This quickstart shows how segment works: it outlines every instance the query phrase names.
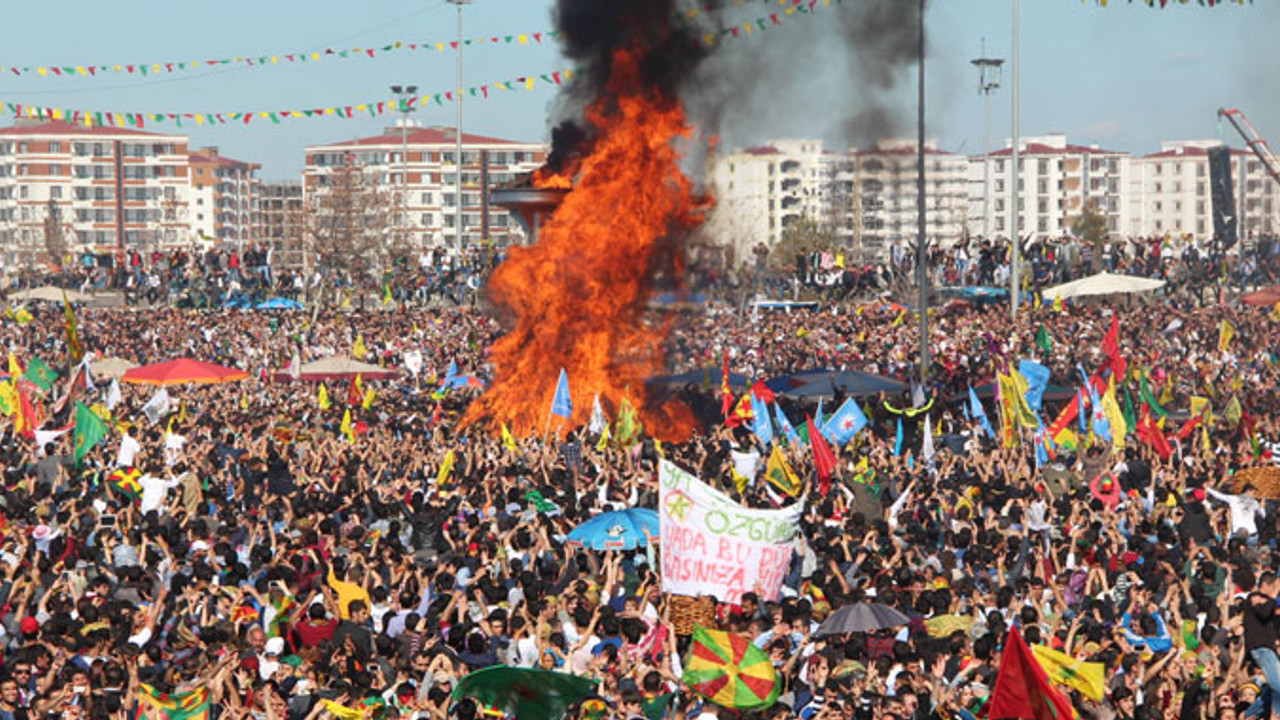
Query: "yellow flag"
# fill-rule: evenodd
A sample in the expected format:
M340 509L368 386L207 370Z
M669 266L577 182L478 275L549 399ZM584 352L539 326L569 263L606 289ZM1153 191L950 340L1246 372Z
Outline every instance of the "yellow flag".
M325 410L329 409L330 405L330 401L327 389L324 383L320 383L317 395L317 402L320 409Z
M1034 412L1027 403L1025 395L1029 386L1028 380L1019 372L1015 370L1009 373L999 373L998 378L1001 402L1010 416L1006 420L1013 425L1020 426L1030 429L1038 429L1040 425Z
M731 476L734 481L735 486L739 494L744 493L749 482L748 478L741 475L732 465L730 468Z
M1219 344L1219 350L1224 352L1228 350L1230 344L1235 334L1235 327L1228 319L1223 319L1220 325Z
M789 466L779 446L775 444L766 465L765 477L768 482L792 497L798 496L803 486L801 480Z
M242 392L240 395L239 404L242 411L247 411L249 406L247 395Z
M1125 446L1125 437L1129 430L1123 413L1116 399L1114 378L1101 399L1104 414L1110 425L1113 447L1115 451L1123 450Z
M1046 672L1050 681L1078 691L1084 696L1099 703L1104 697L1105 690L1104 663L1084 662L1066 654L1041 645L1031 645L1031 649L1037 660Z
M1237 426L1241 421L1243 414L1242 407L1237 397L1233 396L1226 406L1223 411L1223 417L1233 426Z
M350 409L348 408L344 411L344 415L340 427L340 432L347 437L349 443L354 443L354 432Z
M505 422L500 423L501 429L501 437L504 447L511 452L514 453L518 452L518 447Z
M655 438L654 441L655 450L659 457L665 459L665 455L661 441Z
M357 338L352 348L352 353L354 357L359 360L363 360L367 354L367 349L363 340L363 337L361 333Z
M325 710L332 714L339 720L363 720L364 716L364 711L360 709L348 707L327 699L322 699L321 702Z
M8 358L8 368L11 380L11 382L16 382L23 374L23 369L17 361L13 353L9 353Z
M354 384L356 392L358 396L364 396L364 389L362 383L362 376L359 374L357 374Z
M891 324L891 327L896 327L903 323L908 312L904 309Z
M0 403L3 407L5 414L9 416L20 414L20 402L15 388L12 382L8 380L0 381Z
M596 450L599 452L604 452L607 448L611 438L611 433L607 422L601 434L599 442L597 443Z
M1052 308L1054 312L1061 313L1064 309L1064 302L1063 297L1060 295L1054 299Z
M454 450L449 450L446 454L438 473L437 480L437 485L442 486L449 483L451 473L456 461L456 456Z
M24 325L30 322L33 318L30 312L24 307L20 306L14 313L14 318L20 325Z
M180 410L178 416L178 423L180 424L184 423L186 419L185 406L185 397L180 403Z
M1280 321L1280 301L1278 301L1273 308L1270 314L1271 321Z
M376 392L373 388L369 388L364 392L361 408L368 411L372 406L376 397Z

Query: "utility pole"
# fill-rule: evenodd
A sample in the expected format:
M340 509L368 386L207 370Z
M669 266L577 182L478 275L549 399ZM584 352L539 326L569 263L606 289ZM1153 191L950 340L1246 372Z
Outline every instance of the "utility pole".
M1011 317L1016 320L1020 301L1020 213L1021 209L1020 178L1020 136L1019 113L1020 75L1019 44L1019 0L1012 0L1012 48L1011 123L1012 145L1011 191L1012 201L1009 211L1011 232L1010 284Z
M456 125L455 132L456 138L455 153L456 168L455 221L455 252L461 265L463 250L463 169L462 156L463 152L462 129L462 104L463 88L462 84L463 26L463 6L470 4L473 0L445 0L457 8L456 69L456 86L455 90L456 112Z
M917 227L916 272L919 291L920 351L920 385L923 389L927 385L930 360L929 355L928 308L927 239L925 153L926 132L925 109L925 0L919 0L918 41L918 123L917 154L918 158L917 177Z
M983 239L990 240L991 200L989 149L990 139L990 94L1000 87L1000 77L1004 59L987 57L986 38L982 38L982 52L980 57L970 62L978 68L980 77L978 90L984 100L983 182Z

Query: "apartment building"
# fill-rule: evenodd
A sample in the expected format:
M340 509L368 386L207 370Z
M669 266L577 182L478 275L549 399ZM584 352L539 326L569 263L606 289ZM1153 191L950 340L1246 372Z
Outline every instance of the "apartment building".
M1209 239L1214 233L1211 185L1209 180L1208 149L1223 144L1218 139L1164 142L1159 152L1132 159L1126 202L1128 208L1125 232L1132 236L1155 235L1190 235L1197 239ZM1240 235L1247 241L1256 240L1260 235L1280 232L1280 185L1272 179L1256 156L1246 150L1233 148L1231 152L1231 168L1235 209Z
M1020 190L1019 229L1022 236L1051 237L1068 234L1074 220L1088 203L1094 202L1099 210L1107 216L1109 227L1116 232L1126 225L1127 206L1124 200L1130 163L1128 153L1069 143L1063 133L1022 138L1020 142ZM991 197L989 226L992 236L1007 237L1012 228L1011 191L1013 165L1011 143L1009 147L991 153L989 159ZM972 233L981 233L984 226L983 156L969 158L969 202L968 223Z
M358 166L381 188L391 191L395 197L403 196L403 211L398 204L391 210L400 214L412 240L425 246L452 246L459 226L464 244L477 244L487 239L498 245L523 242L525 236L517 221L504 210L488 203L488 189L542 166L548 150L544 144L520 142L463 133L461 164L456 156L455 131L447 127L390 127L380 135L307 148L303 184L305 197L325 190L328 173L335 167ZM458 217L455 200L459 170L462 178L462 216Z
M7 264L37 263L44 254L46 220L59 229L70 252L120 253L127 248L144 248L174 242L185 236L187 225L180 211L189 199L187 137L120 128L90 127L64 122L20 122L0 130L0 241Z
M840 245L862 262L884 258L894 238L916 238L916 149L914 141L885 140L868 149L836 153L824 151L821 140L775 140L765 145L717 155L709 159L707 175L717 204L704 230L713 241L731 247L736 262L744 262L758 242L773 248L789 226L805 217L834 232ZM930 242L952 243L963 234L966 210L966 156L939 151L935 143L927 144L926 175Z
M190 179L189 205L186 209L191 230L200 241L232 245L238 248L248 246L259 238L261 221L258 198L261 182L256 175L262 165L221 156L217 147L203 147L189 153Z
M260 184L258 195L259 240L274 249L273 261L283 266L300 267L304 264L300 242L300 230L304 205L302 184L298 182L267 183Z

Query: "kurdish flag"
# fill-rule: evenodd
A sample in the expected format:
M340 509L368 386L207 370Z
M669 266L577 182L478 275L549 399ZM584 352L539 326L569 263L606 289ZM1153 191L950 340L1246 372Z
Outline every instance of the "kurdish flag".
M161 712L166 720L208 720L211 705L207 688L200 688L184 693L162 693L152 686L141 682L139 690L139 696L142 703Z
M685 663L682 681L696 693L724 707L744 711L768 708L777 700L781 687L776 671L765 652L751 643L745 636L695 626L688 658Z
M141 471L133 468L113 470L108 476L108 483L112 490L122 495L132 502L140 502L142 489L138 481L141 476Z

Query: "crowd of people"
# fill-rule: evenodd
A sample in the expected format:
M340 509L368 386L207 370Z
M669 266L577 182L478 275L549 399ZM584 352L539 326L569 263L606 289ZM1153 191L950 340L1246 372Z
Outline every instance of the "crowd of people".
M755 381L815 368L854 369L905 381L917 375L917 329L907 308L880 301L751 316L719 304L671 311L667 360L674 373L709 368L707 380L665 389L693 405L704 425L686 442L618 445L589 430L511 439L457 422L479 388L440 382L449 375L493 377L486 350L502 331L497 321L468 306L279 313L174 308L78 310L78 335L93 359L120 358L139 365L186 357L243 368L251 377L237 382L175 387L169 413L152 418L142 411L156 390L99 376L72 391L62 307L35 307L0 324L0 337L18 365L39 357L63 373L47 394L29 396L48 416L38 433L18 429L21 407L2 420L5 478L0 503L0 720L179 718L207 709L211 717L264 720L479 717L502 712L450 694L467 673L497 665L558 671L595 680L592 696L569 710L581 718L777 718L885 720L980 717L994 689L1009 632L1106 669L1099 692L1061 685L1079 716L1099 720L1232 720L1280 713L1280 662L1277 658L1277 510L1265 487L1241 488L1232 477L1242 469L1273 466L1280 373L1268 309L1182 304L1169 295L1115 304L1042 305L1012 321L1006 308L955 305L933 317L927 412L910 413L911 395L858 398L871 424L842 449L830 486L818 483L811 448L793 440L782 451L807 488L797 500L757 475L738 482L741 457L771 450L749 427L721 423L720 367ZM777 703L744 713L699 697L681 678L690 643L663 588L658 539L635 551L590 551L565 542L569 530L602 511L657 505L658 460L664 457L751 508L805 503L788 571L776 596L764 590L715 606L711 624L749 639L777 668ZM1044 461L1027 429L1004 441L999 404L987 389L995 372L1032 357L1069 391L1045 400L1044 423L1077 395L1081 371L1106 378L1116 352L1135 370L1110 380L1146 414L1159 404L1171 455L1133 433L1120 443L1079 439ZM372 364L403 369L420 352L421 369L364 385L376 395L353 394L346 385L271 381L290 362L356 353ZM901 610L908 625L828 636L817 630L834 609L863 601ZM110 434L77 459L72 417L76 401L109 418ZM776 401L797 426L818 412L817 399L780 394ZM968 399L970 386L982 394L990 435ZM1114 320L1119 330L1115 349L1103 341ZM827 414L846 398L825 396Z

